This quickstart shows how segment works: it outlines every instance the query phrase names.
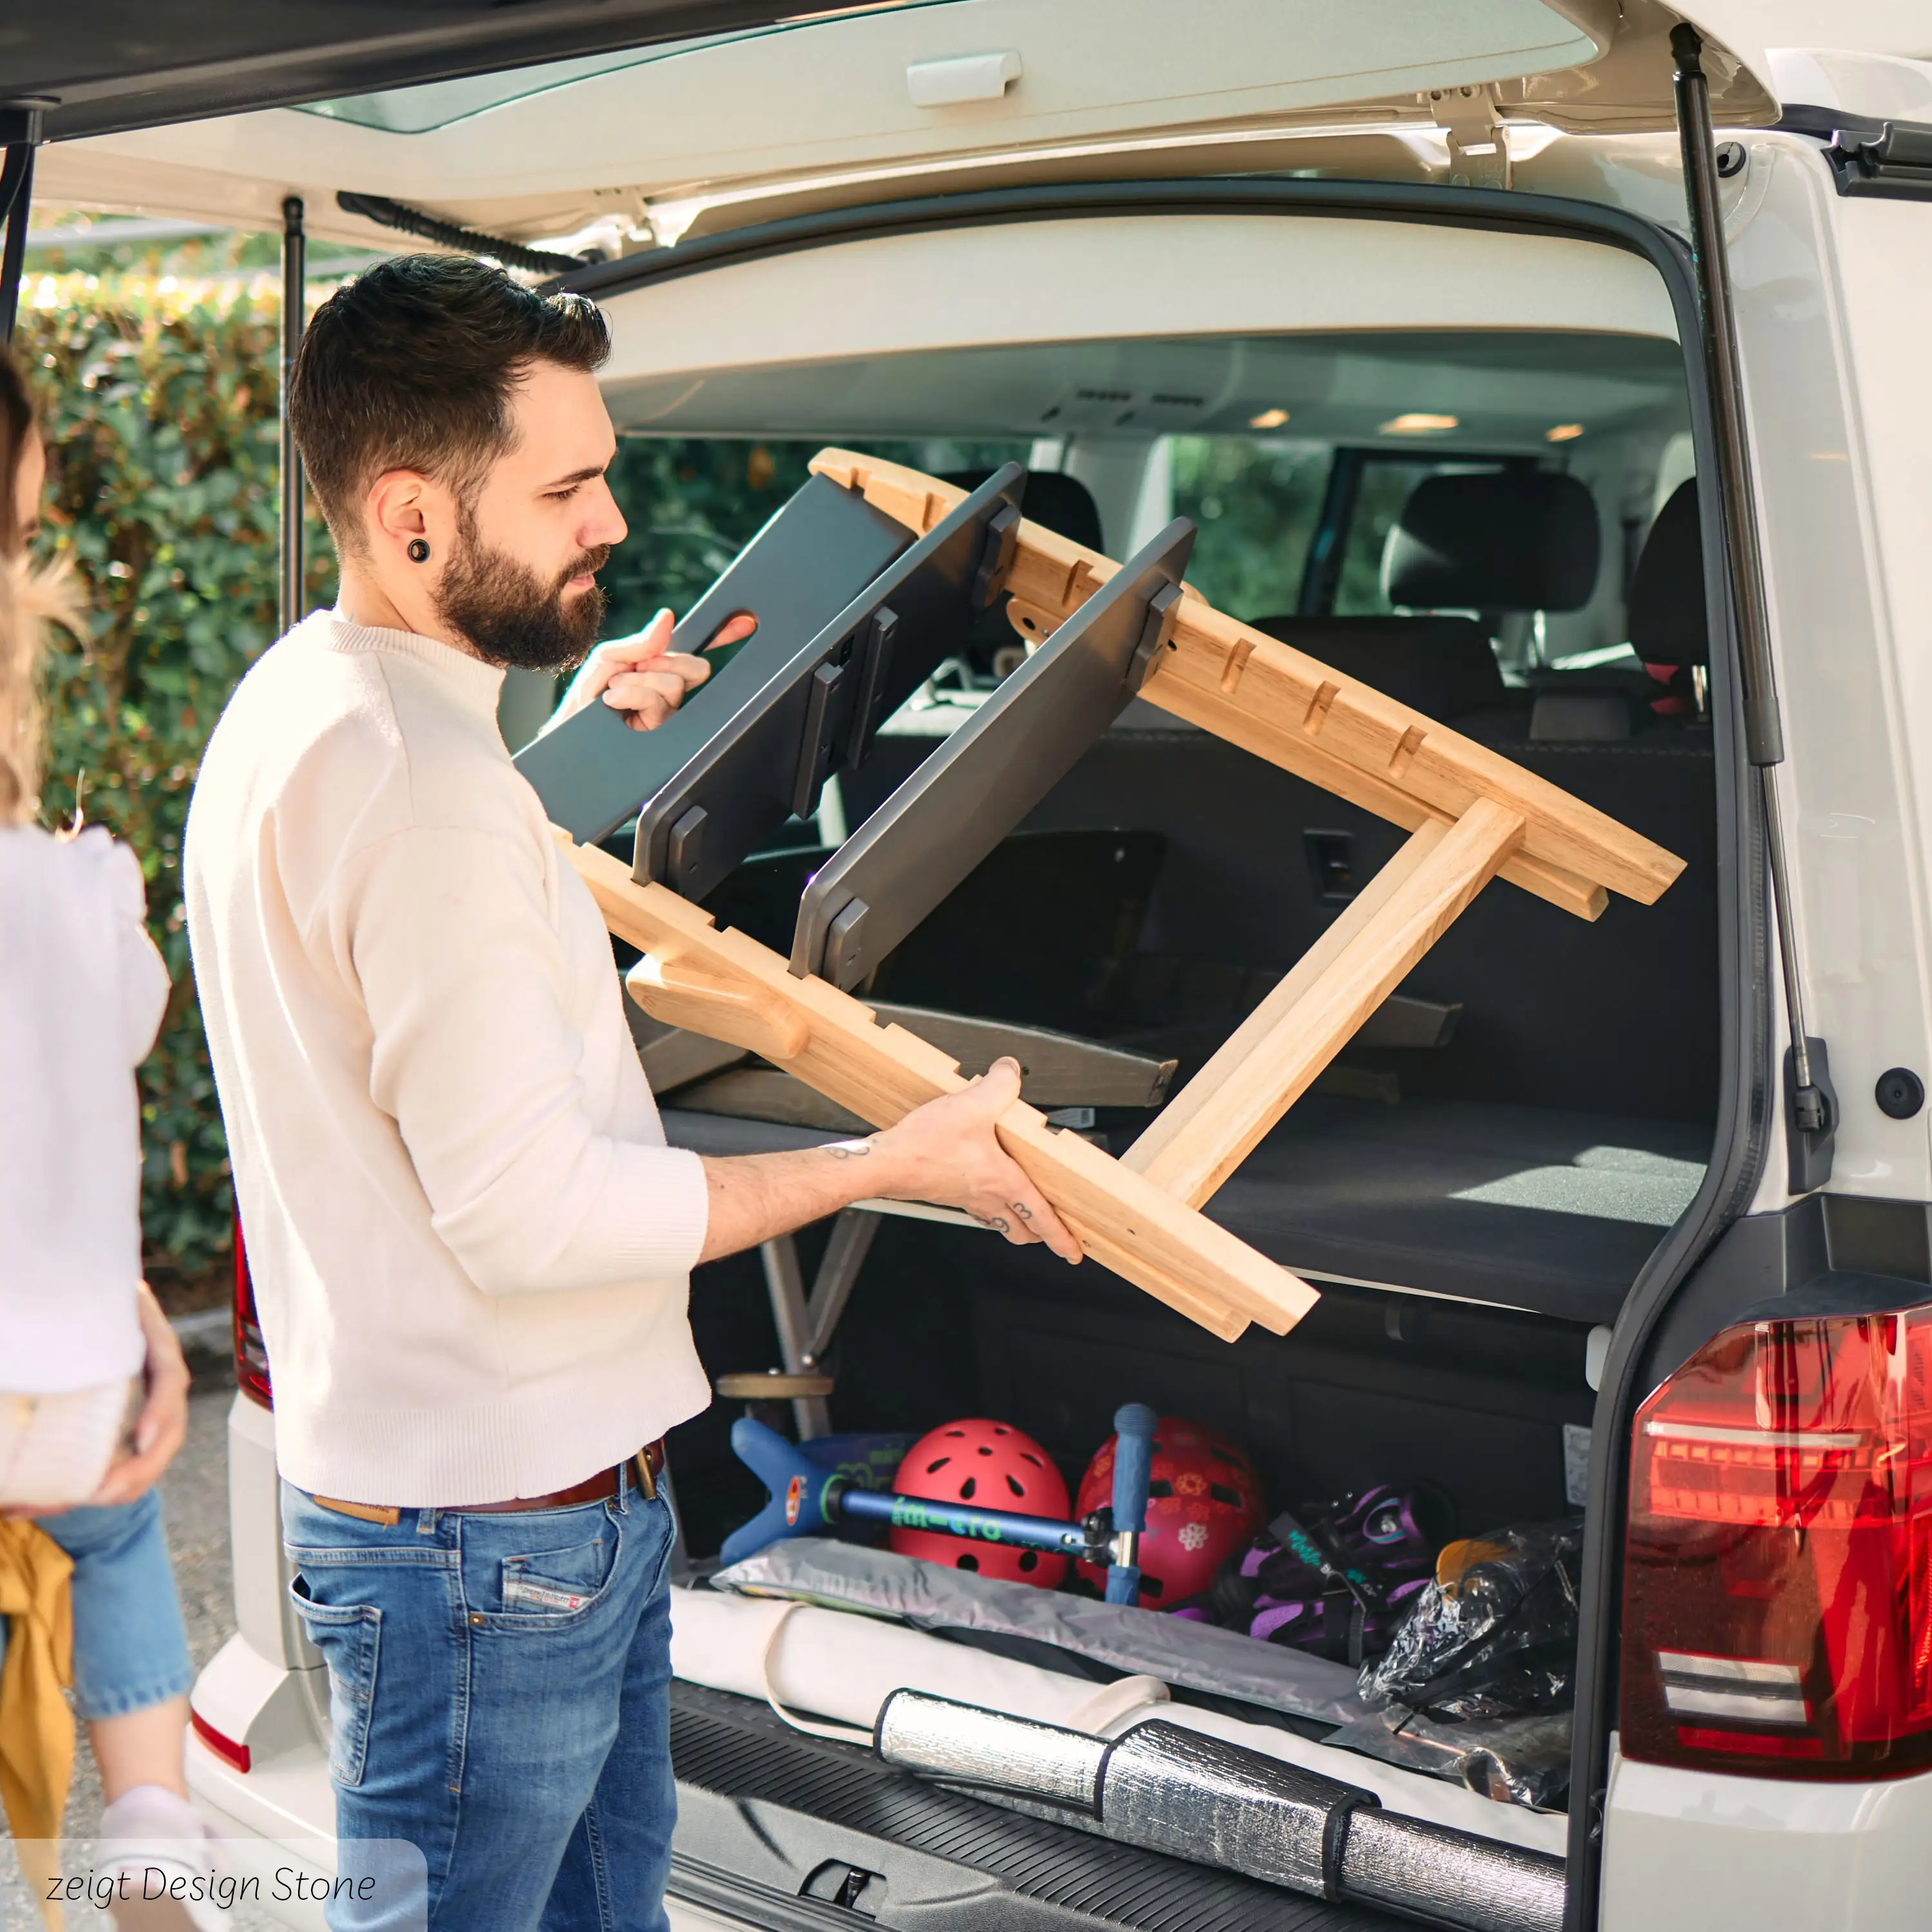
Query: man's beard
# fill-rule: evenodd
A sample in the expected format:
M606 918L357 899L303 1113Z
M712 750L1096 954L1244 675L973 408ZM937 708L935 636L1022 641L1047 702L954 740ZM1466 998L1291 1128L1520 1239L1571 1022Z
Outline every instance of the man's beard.
M566 599L563 588L572 578L600 569L610 555L610 546L599 546L579 556L548 584L533 570L506 553L483 544L471 518L465 515L459 526L460 546L445 574L436 600L439 616L487 662L500 668L556 671L573 669L589 655L606 609L604 593L597 585Z

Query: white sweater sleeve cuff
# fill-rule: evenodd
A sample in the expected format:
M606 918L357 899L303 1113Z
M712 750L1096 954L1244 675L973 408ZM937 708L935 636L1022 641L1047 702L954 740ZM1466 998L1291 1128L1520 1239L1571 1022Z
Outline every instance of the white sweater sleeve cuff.
M700 1156L688 1150L620 1143L617 1147L610 1201L610 1233L615 1257L624 1263L624 1274L652 1279L687 1275L697 1264L709 1230L708 1186Z

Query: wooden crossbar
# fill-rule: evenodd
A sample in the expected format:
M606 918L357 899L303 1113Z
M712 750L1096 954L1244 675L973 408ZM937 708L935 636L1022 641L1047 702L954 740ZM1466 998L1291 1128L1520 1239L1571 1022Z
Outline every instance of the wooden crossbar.
M1486 799L1478 800L1453 827L1432 821L1420 828L1123 1156L1123 1166L1140 1172L1172 1196L1197 1208L1213 1195L1508 859L1522 838L1522 819Z
M1682 860L1522 768L1370 687L1216 611L1190 588L1182 596L1167 644L1140 690L1147 700L1408 830L1406 844L1120 1161L1017 1102L995 1124L1000 1141L1061 1215L1087 1254L1222 1338L1233 1340L1252 1321L1282 1334L1314 1305L1316 1292L1198 1211L1492 878L1500 877L1582 918L1597 918L1612 890L1650 904L1683 869ZM646 955L627 981L632 996L657 1019L755 1053L879 1127L965 1084L954 1059L818 977L794 976L785 959L658 884L638 884L620 861L557 833L614 932ZM1112 561L1023 520L1006 580L1010 617L1023 636L1042 642L1120 568ZM955 508L967 493L922 473L845 452L825 450L810 465L922 535Z

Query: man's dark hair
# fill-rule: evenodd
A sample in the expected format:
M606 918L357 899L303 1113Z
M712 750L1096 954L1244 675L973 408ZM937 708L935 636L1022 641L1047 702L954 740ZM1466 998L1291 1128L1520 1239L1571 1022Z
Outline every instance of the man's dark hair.
M323 302L307 328L292 370L288 404L292 428L316 497L341 549L362 549L361 499L376 476L397 467L421 470L467 496L512 442L512 392L532 364L544 362L589 373L600 366L610 351L608 322L595 304L578 296L538 296L499 268L468 257L416 255L394 258L364 272Z

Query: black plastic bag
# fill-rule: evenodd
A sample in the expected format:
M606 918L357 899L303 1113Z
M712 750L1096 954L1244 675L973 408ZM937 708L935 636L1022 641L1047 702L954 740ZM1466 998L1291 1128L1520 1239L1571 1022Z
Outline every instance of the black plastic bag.
M1496 1719L1568 1708L1574 1697L1582 1519L1576 1517L1550 1523L1512 1527L1450 1544L1441 1552L1436 1578L1416 1595L1385 1656L1363 1667L1359 1686L1362 1700L1372 1710L1399 1704L1444 1719Z

